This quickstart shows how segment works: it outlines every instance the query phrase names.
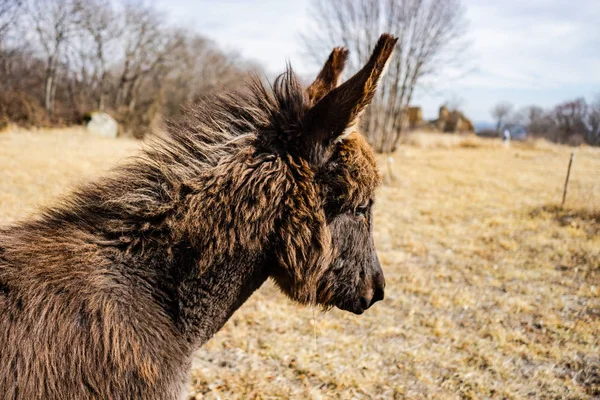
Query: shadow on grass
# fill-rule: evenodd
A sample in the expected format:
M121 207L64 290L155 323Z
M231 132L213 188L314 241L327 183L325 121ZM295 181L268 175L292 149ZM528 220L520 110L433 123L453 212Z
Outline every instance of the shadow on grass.
M534 220L550 222L554 227L546 225L547 235L561 241L562 250L555 252L556 269L563 271L570 271L580 275L590 284L600 285L600 249L593 244L600 236L600 212L583 208L577 209L565 208L555 205L547 205L541 207L537 207L530 211L529 216Z
M600 234L600 212L582 208L575 209L566 207L566 209L557 205L545 205L543 206L534 208L529 214L531 218L550 218L554 220L562 226L569 226L575 224L583 223L587 225L592 225L595 229L595 234Z
M579 353L569 358L567 358L556 367L557 377L564 379L568 377L570 379L575 383L581 385L584 389L585 392L591 396L600 396L600 357L592 355L587 355Z

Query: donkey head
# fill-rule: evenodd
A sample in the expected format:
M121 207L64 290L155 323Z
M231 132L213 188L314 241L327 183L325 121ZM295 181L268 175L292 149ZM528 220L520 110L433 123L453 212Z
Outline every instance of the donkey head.
M333 306L359 314L384 297L385 281L374 246L372 209L375 190L380 180L373 151L359 132L359 118L372 99L397 39L384 33L380 38L368 63L352 77L339 86L339 81L348 53L347 49L335 48L317 78L303 93L305 109L296 128L296 140L292 146L298 156L298 175L310 176L312 184L301 188L306 212L302 217L296 214L292 224L292 237L286 239L287 255L279 257L281 267L273 273L274 279L287 294L301 302L321 304L326 307ZM290 269L290 252L303 262ZM290 213L299 213L295 208Z

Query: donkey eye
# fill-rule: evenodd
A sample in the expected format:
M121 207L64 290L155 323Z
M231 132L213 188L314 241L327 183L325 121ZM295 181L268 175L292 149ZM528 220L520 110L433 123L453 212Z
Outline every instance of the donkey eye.
M369 205L367 204L368 205L359 206L355 209L354 214L357 217L366 218L368 213Z

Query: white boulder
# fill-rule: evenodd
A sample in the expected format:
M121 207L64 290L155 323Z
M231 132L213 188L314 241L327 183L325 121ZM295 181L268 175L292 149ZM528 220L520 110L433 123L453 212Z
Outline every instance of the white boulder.
M94 135L111 138L116 138L118 134L118 124L116 120L106 113L102 112L92 112L89 117L89 121L87 122L86 127L89 132Z

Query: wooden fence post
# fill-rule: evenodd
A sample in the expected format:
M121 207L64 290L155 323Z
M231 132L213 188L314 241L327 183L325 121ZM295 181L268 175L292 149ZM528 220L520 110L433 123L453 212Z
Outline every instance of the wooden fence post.
M573 163L574 153L572 152L571 154L569 163L565 182L564 187L562 200L561 207L565 207L564 206L566 199L567 191L569 180L572 163Z

